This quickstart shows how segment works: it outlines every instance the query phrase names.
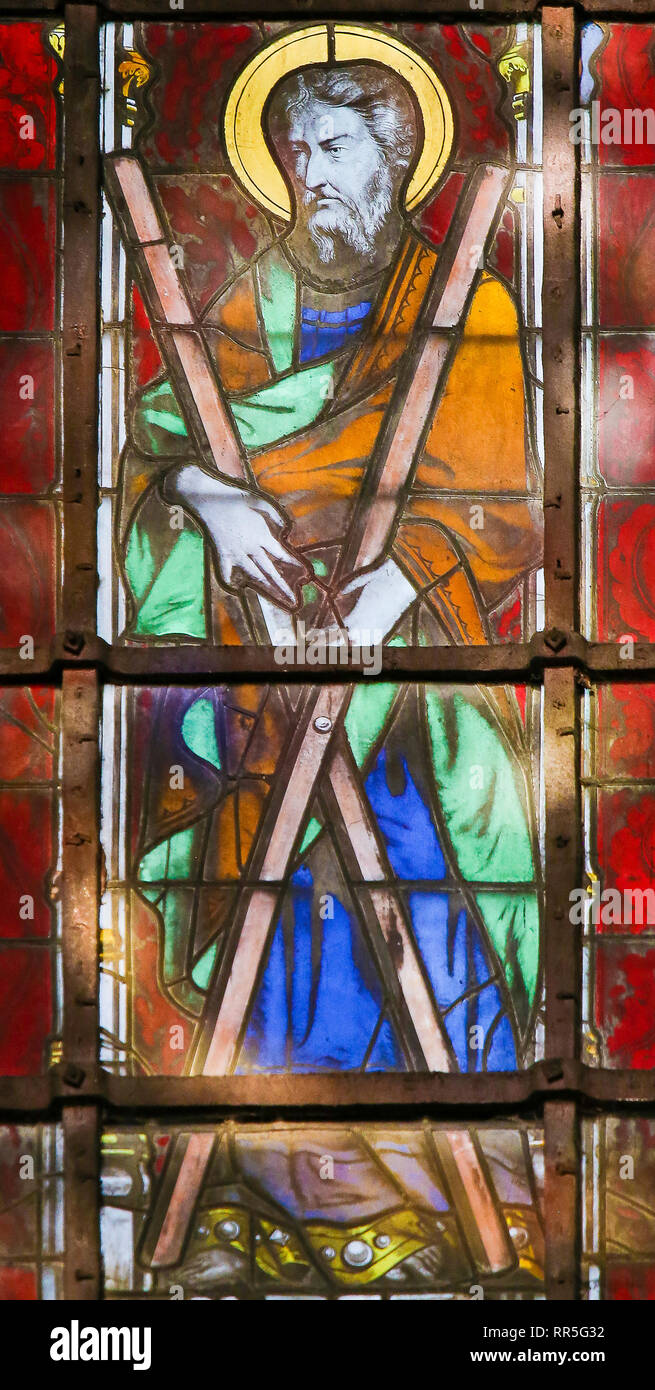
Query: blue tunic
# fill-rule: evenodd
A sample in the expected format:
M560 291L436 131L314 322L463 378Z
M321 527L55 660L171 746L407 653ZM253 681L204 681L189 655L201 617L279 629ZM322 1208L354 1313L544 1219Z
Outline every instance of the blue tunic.
M311 853L293 875L288 913L279 921L248 1028L238 1071L403 1070L408 1066L385 1006L384 989L355 910L336 894L330 894L330 916L320 916L317 891L311 870ZM392 870L402 882L412 927L457 1065L461 1071L512 1070L517 1066L517 1046L507 1009L507 986L500 980L498 966L474 916L457 892L425 888L425 880L440 882L447 878L446 864L432 816L404 763L405 788L394 796L387 781L386 752L382 749L364 787L383 838Z

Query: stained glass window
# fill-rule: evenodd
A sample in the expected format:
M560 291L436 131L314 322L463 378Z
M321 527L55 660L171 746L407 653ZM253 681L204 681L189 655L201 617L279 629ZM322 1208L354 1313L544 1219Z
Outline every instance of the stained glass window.
M0 22L0 221L3 262L3 290L0 306L0 397L3 426L3 446L0 467L0 536L3 558L0 586L0 647L15 647L30 638L33 647L50 640L57 626L61 533L61 171L61 59L64 28L52 22Z
M288 1125L269 1128L227 1125L214 1129L165 1131L154 1125L103 1134L102 1228L106 1286L109 1297L170 1296L200 1299L464 1299L483 1296L495 1300L543 1298L543 1133L538 1125L483 1125L472 1131L428 1122L413 1126ZM204 1170L199 1191L188 1192L176 1205L178 1230L164 1225L189 1146L203 1148ZM484 1165L484 1192L470 1179Z
M583 459L585 562L583 608L585 632L600 639L618 640L623 634L652 642L655 634L650 541L653 520L651 442L652 435L653 317L649 277L649 229L655 208L655 132L648 127L653 118L652 26L621 23L606 25L593 22L582 30L583 73L581 94L586 112L583 151Z
M28 1075L43 1072L57 1056L57 1041L61 1031L61 921L58 886L59 877L60 803L58 701L53 689L16 687L0 691L0 1075Z
M34 1126L1 1124L0 1129L0 1301L33 1300L39 1299L56 1300L63 1296L64 1212L63 1134L61 1125L49 1124Z
M653 1171L653 1140L655 1132L652 1118L613 1114L585 1122L583 1156L585 1175L585 1194L583 1232L583 1287L588 1298L629 1301L653 1300L655 1290L655 1175Z
M589 637L616 642L620 664L627 674L639 642L653 642L652 489L652 404L653 318L648 289L648 231L655 206L652 54L655 40L652 24L591 22L582 27L581 105L585 111L582 132L582 520L581 627ZM583 695L582 784L585 872L575 920L583 932L582 1056L592 1067L652 1069L654 1058L651 1029L655 964L655 886L651 848L654 686L627 680L588 686ZM650 1156L652 1121L624 1114L585 1121L583 1149L583 1288L586 1298L640 1300L653 1298L650 1227L653 1200Z
M105 187L102 244L102 372L99 632L108 640L237 643L276 640L274 633L330 625L421 644L508 642L542 626L541 415L542 134L540 28L418 25L160 25L106 25L103 38ZM365 581L352 582L348 553L373 568ZM458 247L458 254L445 297L446 269Z
M240 685L199 689L106 690L104 727L103 835L108 877L103 912L101 1056L105 1064L126 1074L341 1070L513 1070L530 1064L542 1046L540 793L539 788L540 698L538 692L503 687L473 688L364 683L326 688ZM299 746L297 731L310 710L310 740ZM313 759L310 782L303 777L303 758Z
M655 610L652 555L655 322L650 308L655 155L655 3L634 21L620 0L610 21L588 0L517 19L508 0L420 22L391 0L384 18L302 14L297 0L271 18L226 19L211 0L180 16L168 0L66 6L66 16L23 0L20 17L0 15L0 420L0 1299L215 1300L648 1300L655 1297L652 1160L655 975Z
M655 716L655 692L651 684L624 683L597 687L586 696L583 761L587 888L578 921L584 921L587 969L585 1046L591 1063L612 1067L652 1068L655 1060L650 1036L655 958L655 889L651 849L653 818L652 773L652 733Z

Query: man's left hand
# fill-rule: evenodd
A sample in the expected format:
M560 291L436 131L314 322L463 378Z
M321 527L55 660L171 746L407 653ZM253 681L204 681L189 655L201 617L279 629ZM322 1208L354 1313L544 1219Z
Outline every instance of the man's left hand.
M391 632L401 617L417 597L416 591L392 558L388 558L364 573L357 575L342 587L335 600L339 617L352 642L359 641L381 640Z

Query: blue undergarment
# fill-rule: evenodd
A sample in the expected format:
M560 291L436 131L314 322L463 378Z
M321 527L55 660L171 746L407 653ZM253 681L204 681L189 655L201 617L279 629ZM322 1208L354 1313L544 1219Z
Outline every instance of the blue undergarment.
M338 311L319 310L303 306L301 313L300 362L303 363L325 356L342 348L352 337L360 332L371 309L371 303L363 300L360 304Z
M288 892L288 905L277 925L237 1070L275 1072L355 1069L404 1071L409 1067L386 1007L382 981L358 913L332 893L331 915L323 919L318 907L326 886L316 887L310 867L310 858L295 871ZM476 919L460 894L438 887L448 874L434 818L404 763L404 788L392 792L388 784L386 754L382 749L364 787L385 843L390 865L401 881L412 927L456 1065L461 1071L514 1070L517 1065L516 1041L505 1003L505 990L497 974L498 966ZM470 1045L473 1027L478 1045Z

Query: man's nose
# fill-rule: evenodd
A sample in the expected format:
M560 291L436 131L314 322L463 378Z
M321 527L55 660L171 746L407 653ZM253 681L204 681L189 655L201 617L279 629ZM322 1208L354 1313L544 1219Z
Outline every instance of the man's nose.
M304 181L307 188L313 190L319 188L327 182L326 160L324 153L318 145L311 152L306 168Z

